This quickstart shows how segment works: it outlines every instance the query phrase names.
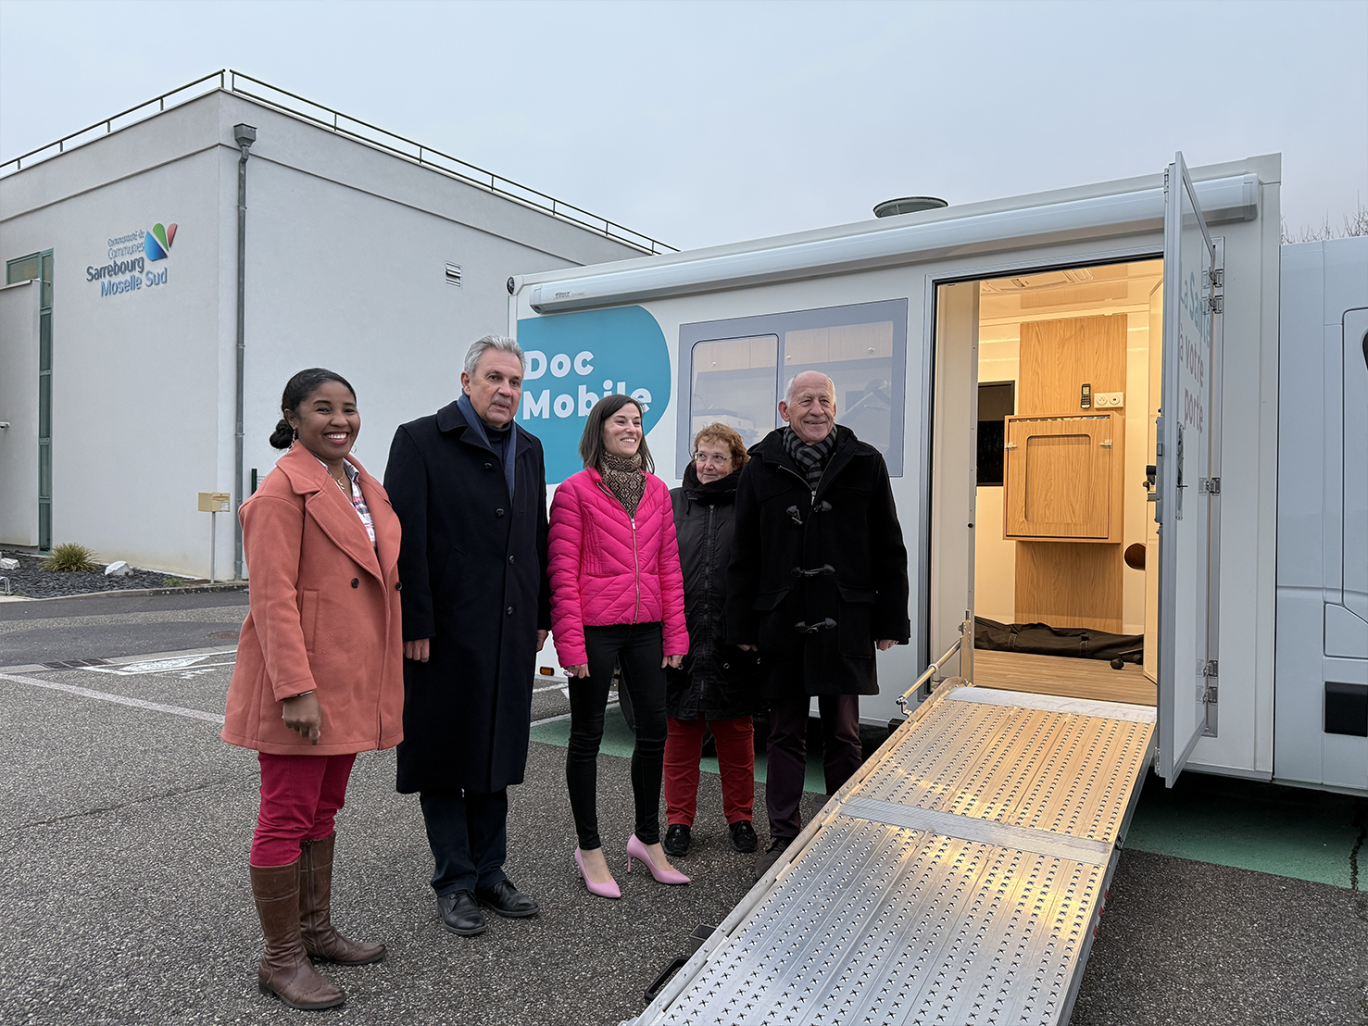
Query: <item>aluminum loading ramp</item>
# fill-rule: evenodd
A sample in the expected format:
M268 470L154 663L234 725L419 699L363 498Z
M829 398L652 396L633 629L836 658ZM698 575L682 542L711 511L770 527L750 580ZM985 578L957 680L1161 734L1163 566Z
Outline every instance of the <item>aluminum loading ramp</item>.
M926 1024L930 1026L996 1026L1067 1023L1124 835L1152 752L1155 711L1153 707L1043 696L946 682L841 790L633 1024Z

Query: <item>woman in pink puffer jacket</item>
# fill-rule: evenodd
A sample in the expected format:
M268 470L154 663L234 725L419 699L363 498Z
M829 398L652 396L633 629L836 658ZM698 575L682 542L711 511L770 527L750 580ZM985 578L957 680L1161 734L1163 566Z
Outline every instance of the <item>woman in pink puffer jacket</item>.
M558 656L570 679L571 728L565 771L578 838L575 860L591 894L619 898L621 893L607 866L597 828L596 763L615 663L634 710L636 739L631 764L636 830L627 843L629 873L634 858L642 861L659 883L688 884L689 878L671 868L660 844L659 815L664 747L667 735L665 667L678 667L689 646L685 620L683 586L670 497L666 484L652 474L653 464L644 436L641 405L623 394L600 399L589 414L579 449L586 468L557 487L550 512L549 566L553 633Z

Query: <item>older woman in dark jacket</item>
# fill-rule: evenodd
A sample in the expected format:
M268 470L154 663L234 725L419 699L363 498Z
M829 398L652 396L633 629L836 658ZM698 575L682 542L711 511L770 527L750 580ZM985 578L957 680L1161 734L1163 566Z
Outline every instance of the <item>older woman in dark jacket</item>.
M715 739L722 780L723 803L732 845L739 852L754 852L757 842L752 823L754 756L752 713L762 706L763 685L757 654L724 644L724 610L737 484L747 456L743 440L734 429L716 422L700 430L694 441L694 460L685 471L684 486L671 491L683 575L690 650L681 669L669 673L666 704L668 719L664 785L669 825L663 845L669 855L682 855L688 850L695 813L704 732L709 729Z

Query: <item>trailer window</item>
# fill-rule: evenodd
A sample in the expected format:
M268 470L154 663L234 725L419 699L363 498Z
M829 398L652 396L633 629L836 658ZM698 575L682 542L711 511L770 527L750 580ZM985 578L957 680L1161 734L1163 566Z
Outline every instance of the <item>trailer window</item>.
M690 444L698 429L716 420L734 427L750 446L781 424L776 407L794 376L810 369L827 374L836 386L837 421L883 453L891 476L902 476L907 346L907 299L898 299L680 324L679 394L690 399L679 404L677 438L677 473L682 476L690 458Z
M699 341L692 348L689 444L697 432L709 424L720 422L737 430L747 446L755 444L774 427L777 405L776 375L778 335L770 334L748 337Z

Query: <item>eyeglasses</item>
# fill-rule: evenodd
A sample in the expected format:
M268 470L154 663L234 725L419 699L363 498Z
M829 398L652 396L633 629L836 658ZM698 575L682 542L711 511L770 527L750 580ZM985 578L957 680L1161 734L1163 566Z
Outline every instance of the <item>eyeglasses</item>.
M731 455L711 454L696 451L693 455L694 462L701 465L708 465L721 467L729 465L732 461Z

